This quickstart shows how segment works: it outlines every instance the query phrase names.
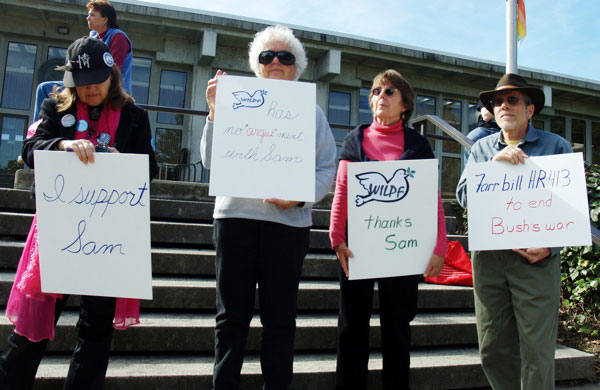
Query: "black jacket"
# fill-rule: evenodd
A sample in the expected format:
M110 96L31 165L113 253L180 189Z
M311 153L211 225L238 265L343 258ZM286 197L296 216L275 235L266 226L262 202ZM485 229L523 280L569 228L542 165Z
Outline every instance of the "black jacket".
M404 126L404 152L399 160L426 159L435 158L427 139L409 127ZM364 130L370 126L370 124L363 124L354 129L345 137L339 159L359 162L371 161L366 155L362 147L362 143L364 135Z
M53 99L45 99L42 104L40 114L42 121L38 126L36 133L31 138L24 140L21 156L29 167L34 168L34 150L57 150L58 142L62 140L74 140L75 123L68 127L63 126L62 118L69 113L76 119L77 115L77 105L73 104L68 110L57 112L57 101ZM120 152L125 153L147 154L149 158L149 169L150 181L154 178L159 170L151 144L151 132L147 112L134 104L128 102L122 107L119 124L115 138L115 146Z

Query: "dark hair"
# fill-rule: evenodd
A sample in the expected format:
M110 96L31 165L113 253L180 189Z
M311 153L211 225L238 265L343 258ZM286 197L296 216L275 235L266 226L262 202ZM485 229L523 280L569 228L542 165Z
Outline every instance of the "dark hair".
M415 93L413 88L403 76L397 71L393 69L389 69L378 74L373 80L371 91L369 97L369 103L371 110L373 109L372 105L373 89L374 88L380 85L388 83L401 92L402 98L402 102L406 110L401 115L401 119L406 122L411 118L415 105Z
M111 103L113 110L124 106L128 102L134 103L134 99L122 88L122 78L117 66L115 64L111 69L111 80L106 101ZM55 85L51 96L57 99L57 109L59 113L70 108L77 101L78 97L77 92L75 87L67 88L63 88L60 92Z
M115 10L113 6L110 1L106 0L90 0L86 6L88 10L93 8L94 10L98 12L104 17L108 17L108 27L113 28L119 28L117 22L117 15Z

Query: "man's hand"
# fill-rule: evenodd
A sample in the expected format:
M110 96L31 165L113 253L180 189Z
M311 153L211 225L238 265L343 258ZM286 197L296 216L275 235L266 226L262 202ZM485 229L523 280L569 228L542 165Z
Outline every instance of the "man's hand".
M509 145L495 155L492 159L492 161L505 161L515 165L520 164L525 164L525 158L529 157L523 150L516 146Z
M529 248L525 249L514 249L512 250L528 260L532 264L540 261L550 256L551 252L549 248Z

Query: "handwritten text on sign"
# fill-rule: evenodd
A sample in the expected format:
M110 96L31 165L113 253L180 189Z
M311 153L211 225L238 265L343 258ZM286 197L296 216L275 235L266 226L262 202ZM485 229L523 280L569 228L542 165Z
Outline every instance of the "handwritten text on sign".
M150 244L148 157L144 155L95 153L95 163L86 165L80 162L74 153L43 151L35 151L35 163L36 204L38 217L38 234L42 288L44 292L152 299Z
M514 165L503 162L487 162L467 165L468 222L469 226L469 249L474 250L484 250L541 247L558 247L568 245L591 245L591 237L583 160L581 153L571 153L558 155L526 158L524 165Z
M437 160L422 160L352 163L348 163L348 244L355 257L349 260L349 279L363 279L418 274L423 273L435 247L437 234Z
M209 195L219 195L252 198L276 198L300 201L314 201L315 193L315 126L316 89L314 84L286 81L233 76L220 76L217 86Z

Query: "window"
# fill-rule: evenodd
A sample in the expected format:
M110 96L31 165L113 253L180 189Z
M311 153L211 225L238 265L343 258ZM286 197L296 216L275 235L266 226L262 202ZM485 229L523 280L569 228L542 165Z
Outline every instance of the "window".
M571 143L573 147L573 152L582 152L585 159L585 132L586 124L585 120L576 119L572 119L571 124Z
M444 99L443 102L443 119L450 125L460 132L461 128L462 102L458 100ZM442 143L442 148L443 152L460 153L460 146L457 142L444 140Z
M434 97L419 95L417 95L416 104L415 117L429 114L434 116L436 113L436 98ZM431 134L435 133L435 129L430 122L426 122L425 128L425 132ZM428 137L432 150L435 150L435 141L430 137Z
M183 108L185 104L186 83L187 75L185 72L181 72L168 70L162 70L161 75L159 97L159 105L162 106ZM157 115L157 122L159 123L183 125L183 114L177 114L158 112Z
M565 137L565 118L563 117L558 116L551 118L550 125L550 131L563 137Z
M600 164L600 122L592 122L592 155L591 159L593 164Z
M2 107L9 108L26 110L30 110L30 104L32 87L35 65L35 59L37 50L37 46L28 44L13 42L9 42L5 71L2 98Z
M21 152L27 122L27 118L24 117L0 115L0 172L5 173L12 173L18 168L17 163L17 159Z
M350 125L350 107L351 95L348 93L344 93L340 92L330 91L329 96L328 119L330 124Z
M136 103L143 104L148 104L150 81L151 67L152 63L151 59L133 56L132 65L132 93ZM185 88L185 81L184 86Z
M477 127L479 118L479 111L477 111L477 107L478 103L476 102L469 102L468 105L468 120L469 126L468 124L469 131L472 130Z
M182 130L175 129L157 128L155 133L156 157L158 163L177 164L179 163L179 155L181 148Z
M48 55L47 59L51 59L56 58L66 59L67 52L67 48L53 47L49 47L48 50Z
M545 126L544 120L538 119L532 119L532 123L533 127L537 129L544 130Z
M358 120L359 124L372 123L373 119L373 114L370 107L369 102L370 88L360 88L359 101L359 118Z

